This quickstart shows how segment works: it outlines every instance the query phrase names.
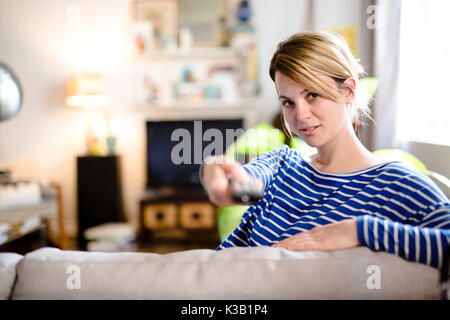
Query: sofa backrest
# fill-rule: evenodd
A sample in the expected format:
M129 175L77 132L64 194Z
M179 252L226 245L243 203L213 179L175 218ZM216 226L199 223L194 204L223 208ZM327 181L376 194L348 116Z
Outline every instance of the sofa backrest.
M422 264L410 262L388 253L372 251L365 247L329 252L308 251L304 252L294 252L279 248L265 247L239 247L218 251L206 249L190 250L166 254L144 253L103 253L97 252L63 251L53 248L44 248L27 254L17 265L18 278L11 299L220 299L402 299L439 299L439 274L438 270Z
M19 261L23 260L23 256L18 254L12 253L0 253L0 299L4 300L9 298L11 294L16 278L16 267Z

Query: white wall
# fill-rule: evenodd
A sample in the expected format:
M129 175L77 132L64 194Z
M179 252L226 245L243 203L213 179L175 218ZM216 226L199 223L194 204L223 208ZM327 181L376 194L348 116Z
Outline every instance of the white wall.
M369 0L342 0L338 1L328 0L315 0L313 7L314 15L313 24L315 30L323 30L329 27L336 27L354 26L356 29L356 36L357 40L356 45L357 57L367 72L372 68L371 37L372 31L367 28L366 22L369 15L367 12L367 7L373 2Z
M69 233L75 233L76 185L76 156L83 154L85 149L83 137L86 115L84 110L66 107L64 102L66 82L70 74L82 68L88 67L87 63L96 63L99 68L108 69L121 62L120 52L122 39L128 18L128 0L71 1L67 0L1 0L0 5L0 60L10 66L15 72L22 83L24 94L24 104L17 117L0 123L0 161L26 167L43 177L61 184L63 192L64 212ZM69 28L67 8L71 5L78 5L81 10L80 28L76 30ZM126 135L120 137L118 150L127 155L127 149L136 147L133 138ZM142 166L134 166L133 160L126 157L124 162L128 169L139 168ZM127 117L123 122L133 122Z

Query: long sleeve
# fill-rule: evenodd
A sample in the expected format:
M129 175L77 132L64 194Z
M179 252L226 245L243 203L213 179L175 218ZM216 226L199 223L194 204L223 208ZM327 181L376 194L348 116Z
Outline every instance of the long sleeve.
M247 173L256 178L260 178L263 184L266 191L273 180L279 169L282 165L283 161L285 161L286 157L291 150L287 147L283 147L265 153L249 162L243 166Z
M382 251L389 252L410 261L419 262L437 268L441 268L444 253L450 243L450 208L448 204L443 204L430 207L433 211L428 212L419 225L414 225L391 221L370 215L362 215L357 217L357 228L359 241L361 245L366 246L376 251Z

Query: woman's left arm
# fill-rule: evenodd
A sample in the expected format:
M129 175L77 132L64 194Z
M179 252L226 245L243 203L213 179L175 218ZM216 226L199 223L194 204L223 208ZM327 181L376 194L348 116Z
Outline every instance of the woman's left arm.
M315 250L328 251L352 248L360 245L368 247L372 250L390 252L407 260L419 262L437 268L441 267L444 253L450 243L450 209L438 208L417 226L400 223L369 215L362 215L354 219L342 221L338 223L317 227L309 231L303 232L282 240L272 247L280 247L295 251Z
M433 214L428 214L429 218L425 219L418 225L412 225L395 222L369 215L364 215L357 218L357 224L358 238L361 245L366 246L373 250L389 252L407 260L422 263L437 268L441 268L443 260L444 253L450 244L450 209L443 211L437 211Z

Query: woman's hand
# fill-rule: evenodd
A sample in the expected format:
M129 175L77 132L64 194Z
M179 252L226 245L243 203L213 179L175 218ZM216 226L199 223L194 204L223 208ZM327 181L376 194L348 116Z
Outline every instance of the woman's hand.
M243 203L239 203L232 200L231 187L228 177L230 176L242 183L246 181L248 175L241 165L233 160L224 156L219 156L213 157L205 161L203 168L203 185L211 202L218 206L237 205L235 204L243 205ZM257 178L257 182L262 188L262 182Z
M333 224L317 227L309 231L305 231L280 241L272 246L275 247L285 248L294 251L328 251L351 248L359 246L359 242L357 234L357 228L356 219L349 220L346 220Z

